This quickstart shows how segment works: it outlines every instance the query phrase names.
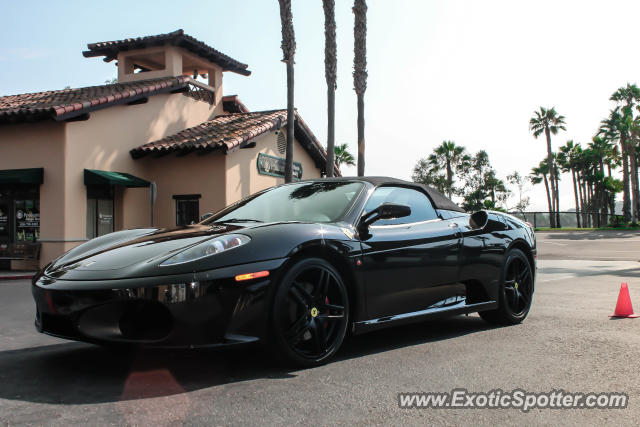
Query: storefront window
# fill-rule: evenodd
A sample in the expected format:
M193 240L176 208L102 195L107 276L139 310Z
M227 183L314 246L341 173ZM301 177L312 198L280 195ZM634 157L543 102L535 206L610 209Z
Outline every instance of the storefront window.
M39 205L39 200L29 199L24 200L15 200L15 207L16 229L16 242L34 242L39 239L39 226L40 222Z
M13 233L10 221L11 215L11 204L9 200L3 199L5 200L0 200L0 242L8 242L12 240L11 238Z
M87 238L92 238L101 236L110 233L114 231L114 203L113 186L87 186Z
M19 243L36 242L40 237L40 217L39 194L39 186L15 184L15 185L0 186L0 243Z
M199 201L200 195L174 195L173 197L176 203L176 224L177 226L193 224L199 222Z

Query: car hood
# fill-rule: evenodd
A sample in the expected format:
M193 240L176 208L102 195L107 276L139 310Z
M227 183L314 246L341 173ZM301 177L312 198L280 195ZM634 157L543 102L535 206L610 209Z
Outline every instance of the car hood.
M68 280L104 280L156 276L166 276L203 271L234 265L286 257L298 246L313 240L320 240L330 236L346 238L342 228L334 225L309 223L285 223L265 223L193 225L168 229L139 229L116 232L91 240L71 250L46 267L44 274L53 278ZM178 252L212 238L229 233L237 233L249 236L252 240L244 245L198 260L181 264L161 266L161 262Z
M47 269L47 274L59 273L65 271L106 271L122 269L141 262L152 262L156 260L160 261L188 247L223 234L242 230L247 227L228 224L214 225L198 225L193 225L163 229L136 229L117 232L93 239L71 250L53 262Z

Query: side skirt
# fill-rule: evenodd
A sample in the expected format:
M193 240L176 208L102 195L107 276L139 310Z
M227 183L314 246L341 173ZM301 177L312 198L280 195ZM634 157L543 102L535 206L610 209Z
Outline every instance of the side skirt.
M429 319L452 316L462 314L494 309L498 307L497 301L489 301L480 303L466 304L464 300L459 303L444 307L436 307L418 311L363 321L353 323L351 331L355 334L359 334L388 327L420 322Z

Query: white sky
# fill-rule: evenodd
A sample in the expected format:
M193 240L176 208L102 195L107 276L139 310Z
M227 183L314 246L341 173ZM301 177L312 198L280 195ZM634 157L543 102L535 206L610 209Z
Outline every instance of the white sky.
M368 59L369 79L366 100L367 174L409 178L417 159L427 155L443 140L453 140L473 152L485 148L500 178L516 170L525 175L545 156L545 141L533 139L528 130L528 120L538 106L553 106L567 118L567 131L553 138L554 149L569 139L587 143L611 107L608 96L620 86L640 80L640 57L637 53L639 1L461 1L368 0ZM4 2L3 11L6 21L0 31L0 95L99 84L116 75L114 66L95 59L84 59L80 53L86 43L167 32L179 28L231 56L249 64L253 74L246 77L225 73L224 93L237 93L251 110L286 107L285 65L281 63L279 14L276 0L197 1L184 8L172 1L147 3L115 0L107 6L75 1L52 4L45 2ZM326 143L326 84L324 78L324 26L321 0L294 0L293 14L298 48L296 58L296 106L320 141ZM356 101L352 83L353 46L351 1L336 0L339 54L336 143L349 142L351 151L356 154ZM565 175L561 191L561 209L574 205L570 177ZM532 208L547 209L543 186L531 190ZM345 168L345 175L355 174L355 168Z

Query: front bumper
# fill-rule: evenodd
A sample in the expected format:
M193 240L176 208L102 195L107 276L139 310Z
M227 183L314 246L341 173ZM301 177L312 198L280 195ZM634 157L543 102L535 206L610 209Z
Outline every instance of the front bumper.
M209 347L258 341L266 336L269 285L286 259L278 259L188 274L130 279L83 281L61 280L45 275L38 275L33 279L32 290L36 305L36 327L40 332L63 338L97 343L134 344L156 347ZM271 271L268 277L238 282L234 279L236 275L264 270Z

